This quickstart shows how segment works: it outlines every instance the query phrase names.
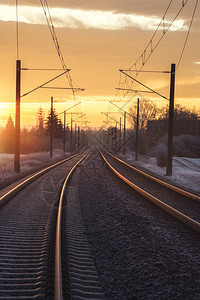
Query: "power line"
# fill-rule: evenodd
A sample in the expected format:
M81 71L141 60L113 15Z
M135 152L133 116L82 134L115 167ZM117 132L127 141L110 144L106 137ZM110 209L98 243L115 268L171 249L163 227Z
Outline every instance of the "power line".
M196 11L198 3L198 0L196 0L195 6L194 9L190 23L186 37L183 47L183 50L182 48L181 54L179 60L177 64L176 71L177 69L178 68L183 56L186 46L188 40L192 25Z
M190 0L186 0L182 1L181 6L176 14L172 20L166 28L165 19L165 18L173 1L174 0L170 0L170 1L166 9L162 18L155 31L145 49L140 56L132 66L126 71L135 71L135 78L138 78L137 77L142 70L145 64L149 59L152 54L158 46L175 21L181 12L188 2ZM130 84L127 84L126 77L124 83L122 83L122 79L120 75L119 85L117 86L122 86L126 85L128 87L127 92L123 95L122 99L123 98L129 93L129 89L131 89L133 84L133 81L130 82ZM163 31L161 37L157 40L155 44L154 45L154 40L158 31L162 24L163 26ZM183 48L182 53L185 52ZM184 45L185 46L187 41L187 39ZM195 8L196 8L197 4L196 2ZM191 24L190 26L189 30L190 32ZM189 32L187 37L188 39L189 34ZM182 58L182 54L181 56L180 60ZM134 67L136 69L131 69Z
M44 13L49 29L51 35L59 58L62 66L65 71L67 68L64 58L62 54L61 49L59 45L58 39L56 34L55 29L52 18L50 12L47 0L40 0L41 5L43 9ZM66 76L69 84L72 90L73 96L75 101L75 92L72 79L70 74L66 72ZM78 88L79 88L77 85L75 86Z
M137 70L136 78L140 72L145 64L148 60L152 54L158 46L162 40L173 24L181 12L188 2L190 0L186 0L184 3L182 0L182 5L178 12L170 23L166 28L165 25L165 17L173 1L174 0L170 0L170 2L161 20L152 37L144 50L141 55L136 61L129 69L130 69L135 66L135 70ZM162 23L163 25L163 30L162 35L155 45L154 46L153 41ZM141 66L138 70L137 65L140 60L141 64ZM148 50L151 53L147 54Z
M50 11L49 9L47 0L40 0L45 16L49 29L51 35L58 55L62 65L63 69L67 69L67 67L64 60L60 47L58 41L54 27L52 18L51 17ZM69 74L66 75L69 83L72 88L73 88L72 81Z
M137 63L142 59L142 67L144 64L145 56L147 51L150 45L151 49L151 52L153 52L153 48L152 50L153 44L153 40L161 25L163 22L163 32L165 35L164 20L166 15L173 1L174 0L170 0L170 1L167 7L161 20L160 21L160 22L157 27L150 40L142 54L130 68L131 69L134 65L136 68L135 68L137 71L137 67L136 67ZM139 72L141 71L140 69ZM137 77L137 74L136 75Z

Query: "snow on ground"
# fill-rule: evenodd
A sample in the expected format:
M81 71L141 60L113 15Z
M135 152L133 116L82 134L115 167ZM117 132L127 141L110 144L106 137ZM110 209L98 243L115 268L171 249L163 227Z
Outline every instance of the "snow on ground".
M53 157L51 160L49 152L32 153L32 154L21 155L20 160L20 166L21 172L34 170L35 169L41 166L41 167L46 165L59 159L62 159L64 156L63 151L59 149L57 149L53 151ZM12 177L17 174L14 171L14 155L12 154L0 154L0 180L3 180L7 178Z
M136 165L144 168L160 176L172 184L175 184L180 186L184 189L188 190L196 194L200 195L200 158L174 157L173 162L173 175L170 177L166 177L166 167L161 168L157 164L156 158L151 157L139 156L138 162L135 162L134 153L130 152L124 156L120 155L122 159L124 158L128 163ZM53 151L53 158L51 161L50 157L49 152L43 152L24 155L21 155L21 173L29 171L30 172L35 170L35 169L44 167L48 164L52 163L64 157L63 151L59 149ZM0 183L6 179L14 177L17 181L17 176L13 169L14 154L0 154Z
M166 180L172 184L179 185L184 189L194 193L200 196L200 158L177 157L173 158L173 176L166 176L166 167L158 167L156 158L152 157L139 156L137 163L135 160L134 153L129 152L125 156L121 156L122 160L123 158L130 164L142 167L162 177L163 180Z

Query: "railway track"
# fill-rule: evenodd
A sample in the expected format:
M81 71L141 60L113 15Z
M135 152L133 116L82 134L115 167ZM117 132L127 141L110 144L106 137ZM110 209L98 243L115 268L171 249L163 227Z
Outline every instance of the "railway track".
M79 174L85 169L90 175L86 174L86 178L98 176L98 172L102 173L100 156L94 153L90 155L84 154L74 156L36 174L7 193L1 198L0 209L0 299L106 299L99 281L99 277L88 242L88 232L86 233L79 201ZM181 191L182 195L175 190L171 190L169 186L161 186L158 179L150 179L149 175L144 176L141 172L116 158L108 153L101 153L102 156L112 170L117 174L130 185L140 192L135 185L139 185L139 189L145 189L151 199L165 202L164 206L172 205L176 211L181 210L181 217L187 211L189 215L189 220L193 218L192 225L188 223L188 215L183 221L199 232L199 200L197 196ZM87 186L88 194L92 186ZM133 246L127 245L128 249ZM90 166L95 167L90 170Z
M191 167L196 171L200 171L200 166L195 163L192 161L186 158L183 158L181 159L177 157L176 157L174 158L173 159L173 160L176 164L185 167L183 168L191 169Z
M200 244L199 233L192 229L158 207L127 185L111 171L101 157L97 152L93 152L91 159L86 162L82 170L80 178L79 193L79 199L81 206L81 210L89 241L106 298L119 300L124 299L199 299L199 246ZM110 155L102 153L113 166L115 159L111 160ZM119 163L117 161L115 167L119 173L123 173ZM159 193L161 197L164 194L167 199L169 196L167 189L163 193L160 189ZM131 170L129 180L138 177ZM128 174L128 170L124 169L124 176ZM145 181L145 187L149 181Z
M71 187L72 176L87 155L80 154L72 157L43 170L32 176L1 197L0 210L0 299L80 299L87 299L88 294L91 296L96 295L97 299L103 299L103 295L98 283L98 278L87 243L87 239L84 233L84 227L81 221L81 215L78 211L78 207L74 203L76 197L72 196L70 192L74 190ZM66 239L71 246L67 245ZM69 269L71 273L69 279Z
M5 188L6 192L4 193L3 194L1 190L0 204L0 208L4 206L7 202L11 200L13 196L15 196L27 186L32 182L36 180L36 179L50 171L66 162L76 157L79 154L75 154L75 155L69 157L41 170L32 175L28 176L27 178L23 180L18 184L14 185L14 187L10 189L8 188L10 187Z
M113 172L125 182L139 193L178 219L191 227L198 232L200 232L200 198L196 195L187 192L158 179L144 172L139 170L107 152L101 153L101 155L104 160Z

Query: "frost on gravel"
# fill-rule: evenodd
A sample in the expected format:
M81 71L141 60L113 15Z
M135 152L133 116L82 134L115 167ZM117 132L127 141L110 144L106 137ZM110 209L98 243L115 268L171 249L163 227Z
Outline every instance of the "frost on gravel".
M185 299L190 300L199 299L199 238L197 234L175 219L158 208L128 187L109 170L102 162L93 156L84 166L79 181L79 197L83 219L92 253L94 257L100 279L107 300L147 300Z

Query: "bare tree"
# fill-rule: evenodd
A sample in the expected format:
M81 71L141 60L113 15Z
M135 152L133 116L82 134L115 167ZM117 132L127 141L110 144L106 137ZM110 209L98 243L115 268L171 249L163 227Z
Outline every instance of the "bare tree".
M140 114L139 121L139 129L146 130L147 128L147 122L150 120L156 119L157 118L159 114L159 110L157 106L153 101L147 100L146 101L145 99L140 101L139 110L139 116ZM132 126L132 128L135 128L135 121L137 117L137 105L132 105L129 109L129 113L134 117L133 119L130 115L129 118L129 120Z

